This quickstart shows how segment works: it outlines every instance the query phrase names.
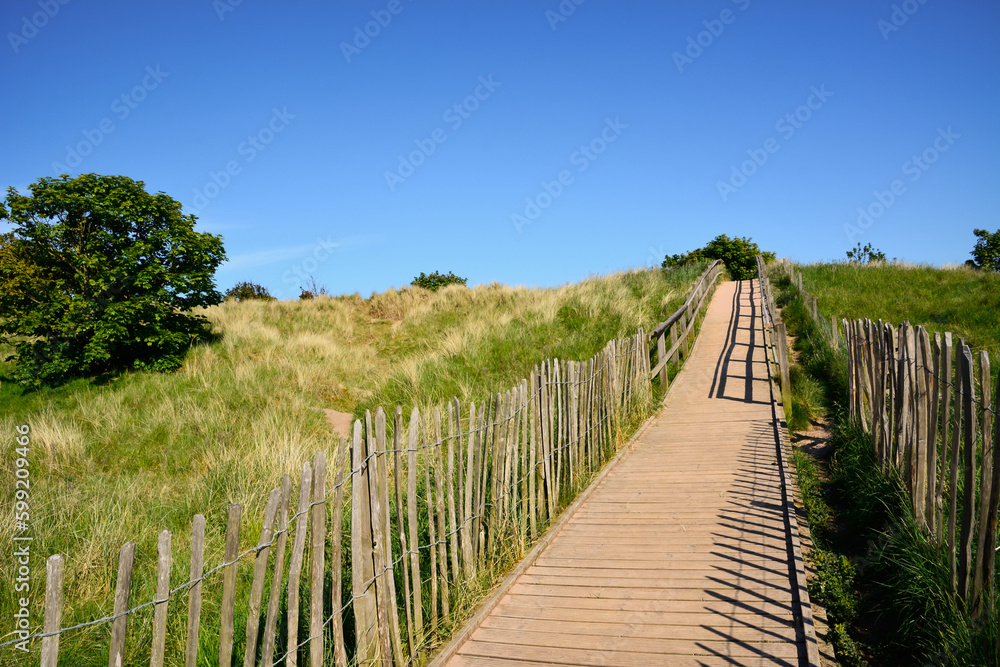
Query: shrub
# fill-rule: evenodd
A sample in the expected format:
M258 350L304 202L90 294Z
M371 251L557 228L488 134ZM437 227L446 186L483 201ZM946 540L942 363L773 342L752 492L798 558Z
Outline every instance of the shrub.
M436 271L430 275L421 272L419 276L415 277L410 285L417 286L434 291L441 287L452 284L457 284L466 285L468 279L458 276L451 272L445 275Z
M310 276L305 287L300 286L300 300L311 300L319 296L327 296L330 294L325 285L318 284L313 276Z
M878 249L873 247L870 243L862 247L859 241L854 249L846 251L846 255L849 262L860 264L880 263L886 261L886 255Z
M747 237L739 237L731 239L723 233L711 241L703 248L698 249L685 253L666 256L661 265L665 269L705 260L722 260L731 277L735 280L747 280L756 276L756 255L763 255L765 261L772 261L775 257L774 253L761 251L757 244Z
M259 300L270 301L275 299L266 288L258 284L248 281L238 283L226 291L225 298L234 300L238 302L246 300Z
M0 220L10 221L14 230L0 236L0 339L14 348L14 379L25 385L58 384L74 376L103 373L124 368L170 370L178 367L189 344L210 334L207 319L190 311L194 307L214 304L222 300L214 285L214 272L225 257L221 236L194 231L195 215L182 215L181 204L163 193L147 194L144 183L121 176L86 174L75 177L42 178L28 187L28 197L9 187L4 203L0 205Z
M971 254L973 257L972 263L978 268L983 268L1000 272L1000 229L992 233L982 229L974 229L974 234L978 239Z

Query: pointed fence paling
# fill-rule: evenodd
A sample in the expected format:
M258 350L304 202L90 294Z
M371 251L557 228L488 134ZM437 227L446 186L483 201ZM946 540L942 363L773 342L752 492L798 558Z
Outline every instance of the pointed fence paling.
M789 276L804 298L807 310L836 350L844 346L848 365L848 418L871 436L876 459L884 473L898 475L907 495L912 516L931 541L948 554L950 594L977 618L997 604L994 577L998 536L997 523L1000 494L1000 431L995 425L996 397L1000 392L1000 377L992 391L991 360L985 349L974 354L970 346L950 332L932 333L905 320L898 329L889 323L867 319L828 319L818 310L818 299L804 288L801 272L788 266Z
M518 559L599 468L614 455L626 420L634 406L648 406L653 393L650 378L665 377L665 363L688 355L696 322L723 268L718 261L706 269L681 308L649 335L640 328L634 336L613 340L586 362L551 359L535 367L529 377L502 393L464 406L457 398L424 411L414 408L405 422L401 406L394 411L390 436L382 407L354 422L352 437L339 443L329 460L322 451L303 465L296 493L289 475L269 493L254 547L239 552L241 530L247 531L240 502L229 504L222 563L205 570L205 516L195 515L190 543L190 571L186 581L171 590L171 533L165 530L159 535L156 595L151 602L128 607L137 546L131 541L121 548L113 615L62 629L64 557L52 556L48 561L43 631L31 638L41 638L41 665L58 665L60 636L69 631L102 624L110 625L110 666L124 664L129 615L150 606L154 614L150 665L194 664L208 656L225 664L284 665L412 664L450 629L461 592L495 564L506 565ZM209 606L219 609L218 643L206 657L203 641L205 583L221 578L221 597ZM168 614L186 613L182 655L171 655L165 645ZM658 367L651 367L651 340Z
M983 349L976 356L962 338L956 340L950 332L931 336L925 328L905 322L897 329L888 323L846 319L842 321L848 353L849 418L871 435L877 461L884 472L897 473L907 495L914 520L948 554L950 593L977 617L995 604L994 573L997 538L997 509L1000 498L1000 429L994 429L995 397L1000 391L1000 382L992 392L990 355Z

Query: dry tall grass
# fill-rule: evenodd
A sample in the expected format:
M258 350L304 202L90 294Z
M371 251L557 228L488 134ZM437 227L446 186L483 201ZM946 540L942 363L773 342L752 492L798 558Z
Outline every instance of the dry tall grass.
M137 541L137 571L132 603L152 599L157 532L167 527L174 534L174 586L184 581L191 519L198 511L207 515L206 566L221 559L226 506L233 501L244 505L244 529L240 547L255 544L267 491L286 473L294 476L317 450L332 456L337 442L322 409L331 408L360 415L378 405L425 408L457 395L463 402L483 399L516 383L545 358L587 359L610 339L631 334L641 325L648 331L680 303L702 267L681 271L628 271L551 289L533 289L493 284L472 288L451 285L435 293L417 288L389 291L371 296L320 297L311 301L229 302L204 310L221 339L191 349L181 369L171 374L129 373L105 385L79 381L65 387L22 395L4 382L0 428L12 438L16 424L31 427L32 590L40 609L47 555L65 554L67 603L63 625L110 614L118 548L127 540ZM106 625L63 639L71 656L74 644L106 645ZM0 581L4 590L11 590L15 575L4 558ZM12 544L13 523L0 521L0 542ZM0 459L0 475L13 481L12 456ZM14 596L0 598L0 616L10 618ZM21 656L0 648L0 664L16 664ZM0 492L9 504L15 491L10 483Z

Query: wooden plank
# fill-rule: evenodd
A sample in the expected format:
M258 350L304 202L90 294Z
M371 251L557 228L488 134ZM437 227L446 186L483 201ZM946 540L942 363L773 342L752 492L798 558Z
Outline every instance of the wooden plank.
M157 589L155 596L153 634L150 663L152 667L162 667L164 663L165 653L166 623L169 598L171 566L171 534L169 530L164 530L159 534L157 547L158 557Z
M986 545L996 544L998 533L998 508L1000 508L1000 427L995 427L992 434L992 474L990 500L989 499L986 531L983 540ZM983 560L979 566L983 571L982 577L984 585L980 599L980 603L975 609L976 614L981 617L987 611L991 613L995 612L995 558L990 557ZM997 399L1000 395L1000 376L998 376L997 385L992 397L988 400L984 397L983 408L989 408L995 412ZM984 438L984 443L989 442Z
M432 631L436 631L439 622L438 611L438 587L437 538L434 517L434 510L435 504L431 470L433 462L432 449L433 440L429 431L428 414L423 414L423 424L425 451L424 481L425 487L425 506L427 515L428 535L428 548L430 560L428 573L430 598L430 624Z
M324 452L316 452L313 462L313 477L310 525L312 542L310 551L311 559L310 584L310 667L322 667L325 641L324 633L323 602L325 563L326 511L326 458Z
M451 407L449 404L448 415L448 433L449 437L447 452L446 487L446 495L448 515L451 565L451 575L454 581L458 581L460 576L458 539L459 525L457 518L455 497L456 493L455 483L456 479L455 468L455 461L456 451L461 449L455 437L455 433ZM461 466L457 476L461 477Z
M332 577L331 604L332 613L331 622L331 632L334 644L334 660L337 667L347 667L347 659L343 623L343 583L342 579L343 559L342 537L344 488L345 482L345 467L348 462L348 450L352 445L347 439L337 436L337 453L334 459L334 495L332 507L331 541L332 545L331 562Z
M312 467L308 461L303 464L300 480L298 509L296 513L295 536L289 566L286 623L287 636L286 653L287 664L291 667L297 666L298 648L298 635L300 611L300 581L303 562L303 555L307 534L312 481ZM355 422L355 432L360 428L359 423Z
M446 619L450 616L450 596L447 545L448 540L445 517L445 498L443 464L443 447L440 409L435 408L433 416L434 424L434 445L433 449L434 467L434 478L436 489L434 512L437 521L438 541L438 560L441 591L442 616Z
M363 664L369 664L379 659L377 605L377 595L374 585L375 569L372 551L373 535L371 504L371 465L366 437L370 430L363 432L361 421L356 419L352 435L352 474L351 541L352 575L352 602L355 620L356 653L358 661ZM370 426L370 416L366 411L366 426Z
M937 530L937 497L938 481L940 477L938 469L938 449L937 438L940 402L941 386L939 378L941 370L941 335L935 331L932 344L928 349L931 357L928 380L929 384L927 436L928 443L926 464L928 479L925 515L929 525L929 534L934 535Z
M961 361L961 383L963 403L963 433L964 437L963 448L963 492L962 521L959 547L958 576L958 593L961 600L966 602L969 598L970 574L972 555L972 544L975 521L976 438L975 390L973 380L973 360L969 347L962 342L960 355Z
M927 408L929 390L927 369L929 365L929 341L926 329L918 325L915 331L914 405L915 409L915 428L913 464L914 472L912 497L914 514L918 525L928 529L927 505L928 501L927 497L929 473L927 466L930 458L928 451L931 447L928 438L929 415Z
M949 559L949 590L953 598L958 599L957 551L958 545L956 536L957 522L957 508L960 501L958 493L958 482L960 473L962 420L961 381L962 371L962 357L961 352L964 342L960 338L956 353L956 361L954 388L954 402L950 468L948 538L947 542Z
M125 613L129 608L132 574L136 542L126 542L120 549L118 570L114 601L113 613L116 618L113 622L109 650L109 667L122 667L124 658L124 652L126 637L128 615Z
M943 337L940 354L941 360L940 370L941 378L941 405L939 410L941 427L941 468L938 479L936 494L938 513L936 535L937 543L941 545L944 539L945 523L945 505L949 502L950 495L946 497L947 482L949 478L950 445L949 426L951 422L952 370L953 351L952 346L952 336L951 332L946 332Z
M408 552L402 495L402 481L403 469L401 459L403 425L402 420L402 407L397 405L394 417L393 448L394 452L394 482L396 506L397 529L402 562L400 568L402 573L404 589L404 602L408 644L408 654L411 658L416 655L416 647L413 620L413 601L411 596L410 573L406 560ZM454 513L452 513L452 523L454 529ZM449 432L451 429L451 421L449 417Z
M275 547L275 557L271 588L269 596L261 653L261 665L265 667L273 666L277 619L280 602L280 597L284 581L284 568L289 527L288 515L291 493L291 477L286 474L282 478L280 502L277 518L277 539Z
M463 506L462 515L463 519L460 532L463 570L466 579L472 578L474 571L473 544L473 520L474 474L476 427L476 407L474 403L470 403L468 439L467 450L465 454L465 471L462 477Z
M537 415L539 403L538 396L538 375L537 366L530 376L529 385L529 400L528 463L525 469L525 474L527 478L528 490L527 498L528 502L528 512L530 535L532 541L536 538L538 531L538 509L536 487L538 452L538 419Z
M51 635L42 638L40 657L40 667L57 667L58 663L59 645L62 613L64 598L64 566L65 560L63 556L57 554L49 557L46 562L46 583L44 607L43 633Z
M989 447L992 437L992 423L990 409L984 409L992 404L990 391L991 375L989 355L986 350L979 350L979 379L982 409L982 443L979 488L980 499L977 513L978 531L978 539L972 588L973 611L975 616L981 616L986 607L982 596L985 584L984 577L988 572L984 564L985 560L995 560L995 539L991 542L987 540L989 526L990 502L992 495L993 470L992 469L993 457Z
M199 642L199 634L202 588L205 524L205 517L201 514L195 514L192 523L192 533L190 567L190 576L189 580L192 584L189 591L188 619L185 658L185 667L196 667Z
M224 568L223 589L220 612L221 616L219 654L219 665L230 665L232 661L235 603L235 592L238 566L237 559L242 508L239 503L231 503L228 508L228 516L224 556Z
M244 654L244 667L254 667L256 663L257 638L259 631L260 612L264 588L267 564L274 527L281 495L281 490L276 488L270 492L264 515L255 558L254 571L249 596L247 616L246 639Z
M491 412L495 409L494 397L491 396L489 405L484 401L480 403L475 441L475 460L473 468L474 473L473 512L471 518L471 539L473 547L473 561L477 569L483 557L482 531L484 510L485 488L487 482L489 425L492 418Z
M420 412L415 406L412 411L408 427L407 499L411 577L413 593L414 629L415 642L418 647L424 641L422 592L419 553L417 514L417 453L420 437Z
M395 592L392 583L391 564L391 547L388 520L388 498L387 467L385 460L386 439L384 410L379 406L376 410L374 430L366 411L366 446L368 463L372 535L372 560L374 569L376 596L376 615L378 626L379 655L382 663L389 663L392 659L396 665L401 665L403 661L398 638L398 627L389 620L398 620L395 603Z

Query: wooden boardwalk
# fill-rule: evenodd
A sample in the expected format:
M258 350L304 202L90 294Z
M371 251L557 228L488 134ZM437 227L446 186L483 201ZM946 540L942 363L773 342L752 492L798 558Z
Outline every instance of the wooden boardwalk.
M713 297L692 355L667 397L663 411L570 510L473 623L440 658L452 667L500 667L507 665L818 665L808 597L804 590L795 518L787 516L791 503L784 492L787 473L780 449L764 352L759 292L755 281L721 283Z

